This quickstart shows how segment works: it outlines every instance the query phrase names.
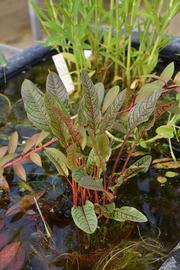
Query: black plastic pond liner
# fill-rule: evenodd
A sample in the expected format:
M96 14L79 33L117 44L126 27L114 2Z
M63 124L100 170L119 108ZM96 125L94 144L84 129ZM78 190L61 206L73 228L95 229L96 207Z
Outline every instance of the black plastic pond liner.
M46 61L47 58L52 55L57 54L57 51L51 47L45 47L40 44L36 44L30 48L26 49L21 52L17 54L9 60L6 67L4 68L0 68L0 83L4 83L6 77L6 81L14 77L19 75L22 72L28 70L32 67Z
M33 66L43 62L47 59L46 58L57 53L57 51L56 50L51 48L52 47L45 47L39 44L38 44L28 49L25 49L23 52L19 53L13 57L9 60L7 66L4 68L0 68L0 83L4 83L5 79L8 80L19 74L24 71L28 70ZM160 53L159 64L165 66L170 62L173 61L175 62L176 69L179 69L180 63L180 50L180 37L173 37L173 38L166 47L162 49ZM139 45L138 36L136 32L134 32L133 37L132 43L133 47L137 48L138 50Z

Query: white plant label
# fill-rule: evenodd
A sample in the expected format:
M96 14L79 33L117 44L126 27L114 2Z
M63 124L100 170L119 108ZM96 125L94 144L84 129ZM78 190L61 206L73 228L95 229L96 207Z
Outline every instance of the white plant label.
M58 74L60 77L67 90L68 94L70 94L75 90L75 86L74 85L70 74L67 66L66 62L62 53L60 53L53 56L52 56L55 66L57 70ZM84 55L87 60L92 54L92 51L90 50L84 50Z
M58 73L61 79L67 90L68 94L71 94L75 89L71 76L69 73L69 71L66 62L62 53L60 53L53 56L52 57Z

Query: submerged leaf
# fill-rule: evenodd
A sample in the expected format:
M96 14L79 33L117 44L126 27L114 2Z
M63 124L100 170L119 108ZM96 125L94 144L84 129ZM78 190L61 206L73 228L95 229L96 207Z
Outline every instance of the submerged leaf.
M35 197L37 201L38 200L44 195L44 192L38 192L40 193L36 193L32 195L26 195L19 200L18 202L14 204L6 211L6 215L8 216L12 215L16 215L18 213L23 212L25 211L35 203L34 199Z
M46 84L46 91L52 95L56 97L56 99L60 101L61 102L67 103L68 99L68 93L60 77L54 72L50 72L47 77Z
M94 233L97 227L98 222L97 219L94 209L94 204L91 202L87 200L84 206L83 207L79 206L75 207L75 206L72 207L71 212L72 217L77 227L89 234L90 234Z
M50 122L49 117L47 113L45 108L44 99L38 88L37 88L35 84L34 84L30 81L26 79L25 79L22 85L21 92L22 97L24 104L25 109L27 113L27 115L30 121L38 128L44 130L49 131L49 126Z
M21 270L24 264L25 258L25 253L23 249L22 248L20 241L18 241L9 244L3 248L0 252L0 270L6 270L4 269L11 270Z

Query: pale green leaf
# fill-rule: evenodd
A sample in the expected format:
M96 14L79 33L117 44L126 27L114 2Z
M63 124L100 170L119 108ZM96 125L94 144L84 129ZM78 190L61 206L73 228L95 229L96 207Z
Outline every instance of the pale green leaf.
M42 163L41 158L38 153L32 153L30 156L31 161L37 165L41 167L42 167Z
M102 113L104 113L113 102L119 93L119 86L115 86L111 88L107 93L104 99L103 105L102 108Z
M95 89L97 93L98 97L99 107L101 107L102 102L104 98L104 93L105 91L103 83L100 82L95 84Z
M161 79L167 83L172 77L174 72L174 62L171 62L162 72L160 76Z
M9 139L8 148L8 153L11 154L15 152L18 144L18 135L17 131L16 131L12 133Z
M165 176L169 178L173 178L179 175L177 174L179 173L172 171L167 171L165 175Z
M94 233L97 227L98 222L94 209L94 204L91 202L87 200L84 206L83 207L79 206L75 207L75 206L72 207L71 212L72 217L77 227L87 233L90 234Z
M118 221L122 222L126 221L141 222L147 222L147 220L146 216L136 209L137 208L126 206L124 206L120 208L117 208L111 213L110 218L115 220Z
M156 132L158 135L159 136L162 138L168 138L166 139L170 138L173 138L174 136L174 130L172 126L164 125L161 126L156 129Z

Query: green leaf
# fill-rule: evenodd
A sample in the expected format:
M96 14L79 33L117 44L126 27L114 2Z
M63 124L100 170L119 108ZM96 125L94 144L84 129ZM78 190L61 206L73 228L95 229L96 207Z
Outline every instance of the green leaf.
M50 120L45 108L44 99L38 88L37 88L35 84L34 84L30 81L26 79L25 79L22 85L21 92L22 97L24 104L25 109L27 113L27 115L29 119L37 128L49 131Z
M89 154L87 161L86 168L88 172L88 173L92 174L93 173L94 165L96 165L98 161L97 155L96 154L96 150L93 148L92 148Z
M133 129L142 123L148 121L149 118L153 112L154 112L157 101L161 95L163 90L161 89L157 89L151 94L143 100L138 101L136 105L133 107L129 113L128 119L129 123L129 126L131 130Z
M136 102L140 101L138 100L142 100L144 99L151 94L157 89L158 89L160 85L159 86L159 81L153 81L152 83L148 83L143 85L138 92L136 99Z
M0 120L6 120L10 113L12 108L11 103L11 102L8 97L2 94L0 94Z
M67 165L67 161L65 156L62 152L57 149L48 147L49 148L46 148L44 152L45 152L46 155L54 165L56 168L59 174L64 176L64 175L68 176L68 169L66 163Z
M107 218L109 218L111 213L113 213L115 209L115 203L113 202L114 203L107 204L103 206L104 205L95 204L95 212L98 214L102 215Z
M46 91L52 95L56 97L56 99L60 101L60 102L67 103L68 101L68 93L62 81L58 75L54 72L50 72L47 77L46 84Z
M163 176L158 176L157 179L158 182L162 184L165 184L167 182L167 178Z
M101 133L103 134L98 135L96 140L97 144L97 150L102 159L104 159L106 161L109 159L110 155L110 150L109 139L106 133Z
M158 135L159 136L162 138L168 138L166 139L170 138L173 138L174 136L174 130L172 126L164 125L161 126L156 129L156 132Z
M132 169L133 167L137 167L141 166L142 167L141 172L145 173L147 172L152 161L152 157L150 155L146 155L144 156L136 161L136 162L131 165ZM129 167L127 170L127 172L129 168L130 169Z
M66 127L66 128L71 136L74 143L78 144L76 145L81 145L82 139L80 132L78 131L74 124L72 119L62 110L61 109L60 107L55 106L52 108L52 112L57 116L55 117L59 117L62 120Z
M92 190L103 191L104 189L102 183L103 182L99 179L94 179L85 172L81 166L80 166L72 172L72 177L79 185L79 186Z
M99 108L100 107L101 107L102 102L104 98L104 92L105 92L103 83L100 82L95 84L95 89L97 93L98 97Z
M83 207L79 206L75 207L75 206L72 207L71 212L72 217L77 227L82 230L88 234L90 234L94 233L97 227L98 223L98 222L94 209L94 204L88 200L87 200L85 205Z
M113 126L118 113L120 109L123 104L126 94L126 90L123 90L114 100L113 102L107 110L103 117L102 122L100 125L100 128L102 132L105 132L106 130L110 130Z
M166 177L171 178L178 176L178 173L173 171L167 171L165 175Z
M55 135L59 140L62 144L64 146L66 146L69 135L68 131L62 119L56 115L53 111L53 107L56 107L61 109L59 110L64 110L66 114L68 114L67 110L63 104L59 101L59 103L56 98L52 95L48 93L45 94L45 100L44 98L46 109L47 110L50 120L50 125L53 135Z
M8 62L5 57L4 54L0 53L0 67L5 68Z
M171 62L163 71L160 76L161 79L167 83L172 77L174 72L174 62Z
M102 110L102 113L104 113L113 102L119 93L119 86L115 86L111 88L107 93L104 99Z
M95 135L97 131L97 126L99 122L100 118L99 100L98 97L95 87L88 75L88 73L84 71L82 71L81 74L81 78L83 86L84 92L84 96L85 108L87 116L88 123L90 128L92 128L94 132Z
M123 206L123 207L115 209L110 216L110 218L115 220L118 221L122 222L126 221L141 222L147 222L147 220L146 216L139 211L135 208L133 207Z
M77 155L77 148L76 144L74 144L70 145L67 149L67 165L72 171L76 169L77 165L76 163Z
M87 125L87 117L85 109L85 103L84 98L82 98L79 104L78 115L78 122L81 128L82 127L84 126Z

